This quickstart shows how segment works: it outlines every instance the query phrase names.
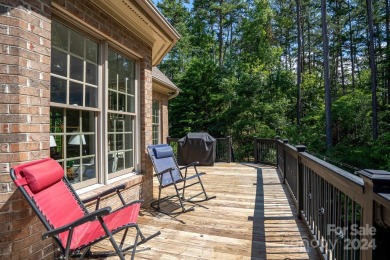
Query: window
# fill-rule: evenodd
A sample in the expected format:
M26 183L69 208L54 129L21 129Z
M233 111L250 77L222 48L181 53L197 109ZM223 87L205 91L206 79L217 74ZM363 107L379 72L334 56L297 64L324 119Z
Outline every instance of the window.
M96 117L95 112L85 111L80 110L51 107L50 115L51 139L52 139L50 147L51 157L59 161L62 165L68 178L71 183L78 183L88 181L87 183L96 182L96 167L94 163L96 156L95 128L96 122Z
M53 20L52 25L51 80L51 88L50 99L51 103L50 118L50 146L51 157L61 163L69 180L79 188L107 179L105 175L109 178L134 171L134 132L136 128L136 91L135 62L129 58L112 49L104 53L102 45L87 34L74 30L59 22ZM108 102L97 103L107 97ZM107 71L107 75L99 75L103 71ZM108 85L103 84L107 78ZM105 70L104 64L108 64ZM103 150L97 148L103 146Z
M99 52L98 43L89 39L57 22L53 21L52 40L51 67L51 102L60 103L70 105L97 108L98 76L98 58Z
M152 106L152 122L153 140L153 144L157 144L161 143L160 136L161 138L161 133L160 128L161 130L160 117L160 103L158 100L154 100Z
M109 50L108 55L108 107L108 148L109 148L107 160L108 160L108 173L114 176L121 172L121 170L132 168L134 167L134 154L133 147L135 111L135 65L133 61L112 50Z

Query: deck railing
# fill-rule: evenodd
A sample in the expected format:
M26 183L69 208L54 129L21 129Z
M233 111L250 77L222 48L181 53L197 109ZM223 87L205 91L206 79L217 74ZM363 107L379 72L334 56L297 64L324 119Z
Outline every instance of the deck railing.
M215 161L218 162L226 162L230 163L230 162L234 161L234 159L232 155L232 141L230 136L229 136L225 138L215 138L216 140L216 157ZM178 142L178 140L181 138L177 138L167 137L167 143L172 146L173 149L176 156L177 156Z
M280 176L290 193L299 212L297 217L304 220L311 236L304 241L309 245L316 248L324 259L360 259L364 260L379 259L386 259L390 253L390 248L385 242L390 235L390 173L386 171L374 170L361 170L354 174L345 171L306 152L306 147L301 145L295 146L289 145L288 140L255 138L254 145L254 153L255 163L263 163L275 165L279 170Z

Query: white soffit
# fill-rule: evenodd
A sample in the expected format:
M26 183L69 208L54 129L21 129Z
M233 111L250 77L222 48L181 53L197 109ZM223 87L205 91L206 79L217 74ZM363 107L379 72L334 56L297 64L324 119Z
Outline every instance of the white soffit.
M90 0L95 4L111 16L145 42L152 48L152 66L159 64L164 57L171 49L178 40L179 40L180 36L173 26L166 20L153 4L150 0Z

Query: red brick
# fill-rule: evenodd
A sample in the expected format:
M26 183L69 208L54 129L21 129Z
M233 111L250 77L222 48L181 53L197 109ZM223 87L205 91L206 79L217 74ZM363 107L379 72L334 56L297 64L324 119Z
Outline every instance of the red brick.
M50 66L51 62L51 57L50 56L42 55L41 58L42 56L42 61L40 61L44 64L46 64Z
M55 244L52 243L42 249L43 256L42 260L48 260L57 259L60 257L55 257L54 250L59 247ZM51 241L53 240L49 240L47 241Z
M10 256L10 259L25 259L29 254L29 248L24 248L21 250L17 251L13 249L12 248L12 252Z
M33 117L32 115L31 122L34 123L44 123L49 124L49 117L48 115L44 115L38 116L40 115L34 115Z
M29 50L26 48L19 48L19 56L25 58L24 63L22 64L19 63L19 65L21 65L25 67L27 67L27 65L28 61L32 61L29 63L37 63L38 60L39 62L39 54L33 51Z
M21 142L25 142L27 139L27 135L25 134L3 134L1 135L0 136L0 143L4 143ZM1 157L0 159L1 161Z
M0 113L3 114L9 113L9 105L7 104L0 104Z
M31 161L37 160L49 157L50 155L49 149L45 150L41 150L43 149L36 151L31 151L29 159Z
M10 125L8 124L0 124L0 133L4 134L8 134L10 131Z
M25 228L25 227L30 225L30 222L36 217L34 216L30 216L28 217L23 219L17 220L12 221L10 226L10 230L15 231L21 230ZM25 205L24 207L26 207Z
M28 78L39 79L40 79L41 72L36 70L29 69L25 67L20 67L20 75Z
M37 142L46 141L48 140L48 135L49 133L32 133L28 135L29 137L29 141ZM49 118L48 119L49 121Z
M1 120L1 122L6 123L24 123L28 122L28 118L27 115L26 115L9 114L5 115L2 115Z
M43 19L41 21L41 28L45 31L50 33L51 31L51 20L47 20ZM50 37L48 39L52 38L51 37L51 34Z
M9 174L8 175L8 171L7 170L7 174L0 174L0 183L8 183L12 182L12 180ZM0 203L0 209L5 205L1 205Z
M7 243L0 243L0 255L4 255L3 256L11 253L12 251L12 249L11 244ZM2 257L3 260L4 260L7 259Z
M8 183L0 183L0 193L5 193L9 192L9 187ZM0 229L1 231L1 227Z
M29 96L28 99L28 104L31 106L38 106L42 105L42 99L40 97L36 96Z
M4 94L0 100L0 105L1 103L6 104L10 104L9 108L8 106L9 112L9 113L13 113L13 111L11 111L11 105L14 104L19 104L20 102L20 96L15 94L6 94L5 96ZM5 88L3 93L7 91ZM9 89L8 87L7 89ZM0 92L1 94L1 90ZM2 119L1 121L3 121Z
M34 212L34 214L35 218L31 224L31 234L41 233L46 230L44 226L40 220L38 218Z
M26 99L26 101L22 102L20 102L20 105L14 104L13 104L9 106L10 112L12 114L27 114L37 112L35 113L39 114L39 108L37 107L29 107L29 105L27 105L27 101L27 96L24 96L24 98L22 96L21 99L25 99Z
M36 151L40 149L40 143L36 142L33 143L29 142L22 142L18 143L11 143L10 145L10 149L12 152L27 151Z
M2 212L0 215L0 223L11 222L11 221L16 219L20 219L20 216L21 212ZM0 203L8 201L11 195L12 194L4 194L0 193ZM23 217L28 217L29 209L24 209L24 212L21 214L27 214ZM0 238L0 243L2 242L1 239L1 235ZM1 234L3 232L1 231L0 231Z
M23 95L34 96L39 97L40 95L40 90L35 87L27 86L20 86L19 89L19 94ZM29 80L29 84L30 86L32 81L30 78Z
M10 129L12 133L37 133L41 132L41 128L40 125L34 124L12 124Z
M0 73L0 82L4 83L2 84L18 83L19 79L19 77L17 76L11 75L7 75L3 74L2 76Z
M1 159L0 157L0 162L7 162L11 163L21 161L28 161L29 157L29 153L27 152L20 152L18 153L8 153L2 154Z
M41 124L41 132L44 132L49 133L50 131L50 125L48 124Z
M23 236L21 236L19 235L17 239L13 239L14 242L13 243L12 247L13 253L23 251L24 249L28 249L29 251L29 245L32 243L37 242L41 239L39 235L31 236L28 233L29 228L25 228L20 231L21 232L23 232ZM12 233L17 232L19 231L12 231ZM27 231L27 232L25 231L26 229Z
M30 23L35 26L39 26L40 24L40 18L37 17L32 13L29 14L26 10L22 10L17 8L15 8L11 10L11 16L18 18L27 22L28 23Z
M11 26L19 26L19 19L15 18L16 17L6 16L0 15L0 24L5 24Z
M43 249L49 247L49 251L51 249L52 251L53 247L51 246L52 242L52 239L48 239L42 240L41 238L41 240L36 243L35 243L31 246L31 250L33 253L36 252L40 252L40 254L44 255ZM45 254L49 253L47 249Z
M24 39L28 39L30 42L39 43L39 36L31 32L21 29L18 27L10 27L9 30L9 34L12 35L20 37Z
M14 36L16 35L2 35L1 40L0 42L7 45L11 45L16 46L23 47L23 48L27 46L27 40L16 37Z
M10 112L10 113L17 114L15 113L22 114L39 114L39 107L30 107L27 105L22 104L20 105L13 104L9 106Z
M0 174L9 174L9 168L10 170L9 165L9 163L8 162L2 163L0 161ZM12 191L12 186L11 189ZM1 212L1 208L0 210Z
M0 63L7 64L13 64L18 65L19 61L19 57L10 55L1 55L0 58Z

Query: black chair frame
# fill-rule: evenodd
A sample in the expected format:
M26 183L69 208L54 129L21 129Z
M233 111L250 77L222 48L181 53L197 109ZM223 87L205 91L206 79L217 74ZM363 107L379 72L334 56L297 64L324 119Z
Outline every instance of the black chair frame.
M208 196L205 189L200 176L207 174L204 172L198 172L197 166L200 162L193 162L185 166L179 167L175 158L172 154L172 159L174 162L174 167L169 167L161 171L157 168L155 161L156 159L153 155L150 146L149 145L148 151L156 173L154 175L159 181L159 192L158 199L153 201L150 206L157 211L169 215L174 215L187 212L194 210L194 205L189 208L186 208L184 203L187 202L196 204L202 202L215 198L217 196ZM177 198L180 205L181 211L165 211L161 209L160 204L165 201L169 202L172 198ZM185 189L198 184L201 186L202 191L198 193L187 198L185 196ZM169 196L161 197L162 189L173 186L175 190L174 194ZM175 181L173 174L173 170L179 169L180 179ZM188 173L188 169L193 167L195 174L187 177ZM164 178L169 178L169 185L164 185ZM204 198L195 200L193 199L195 198L204 194ZM183 177L182 170L184 170L184 175ZM189 185L187 181L191 181ZM195 180L194 182L191 180Z

